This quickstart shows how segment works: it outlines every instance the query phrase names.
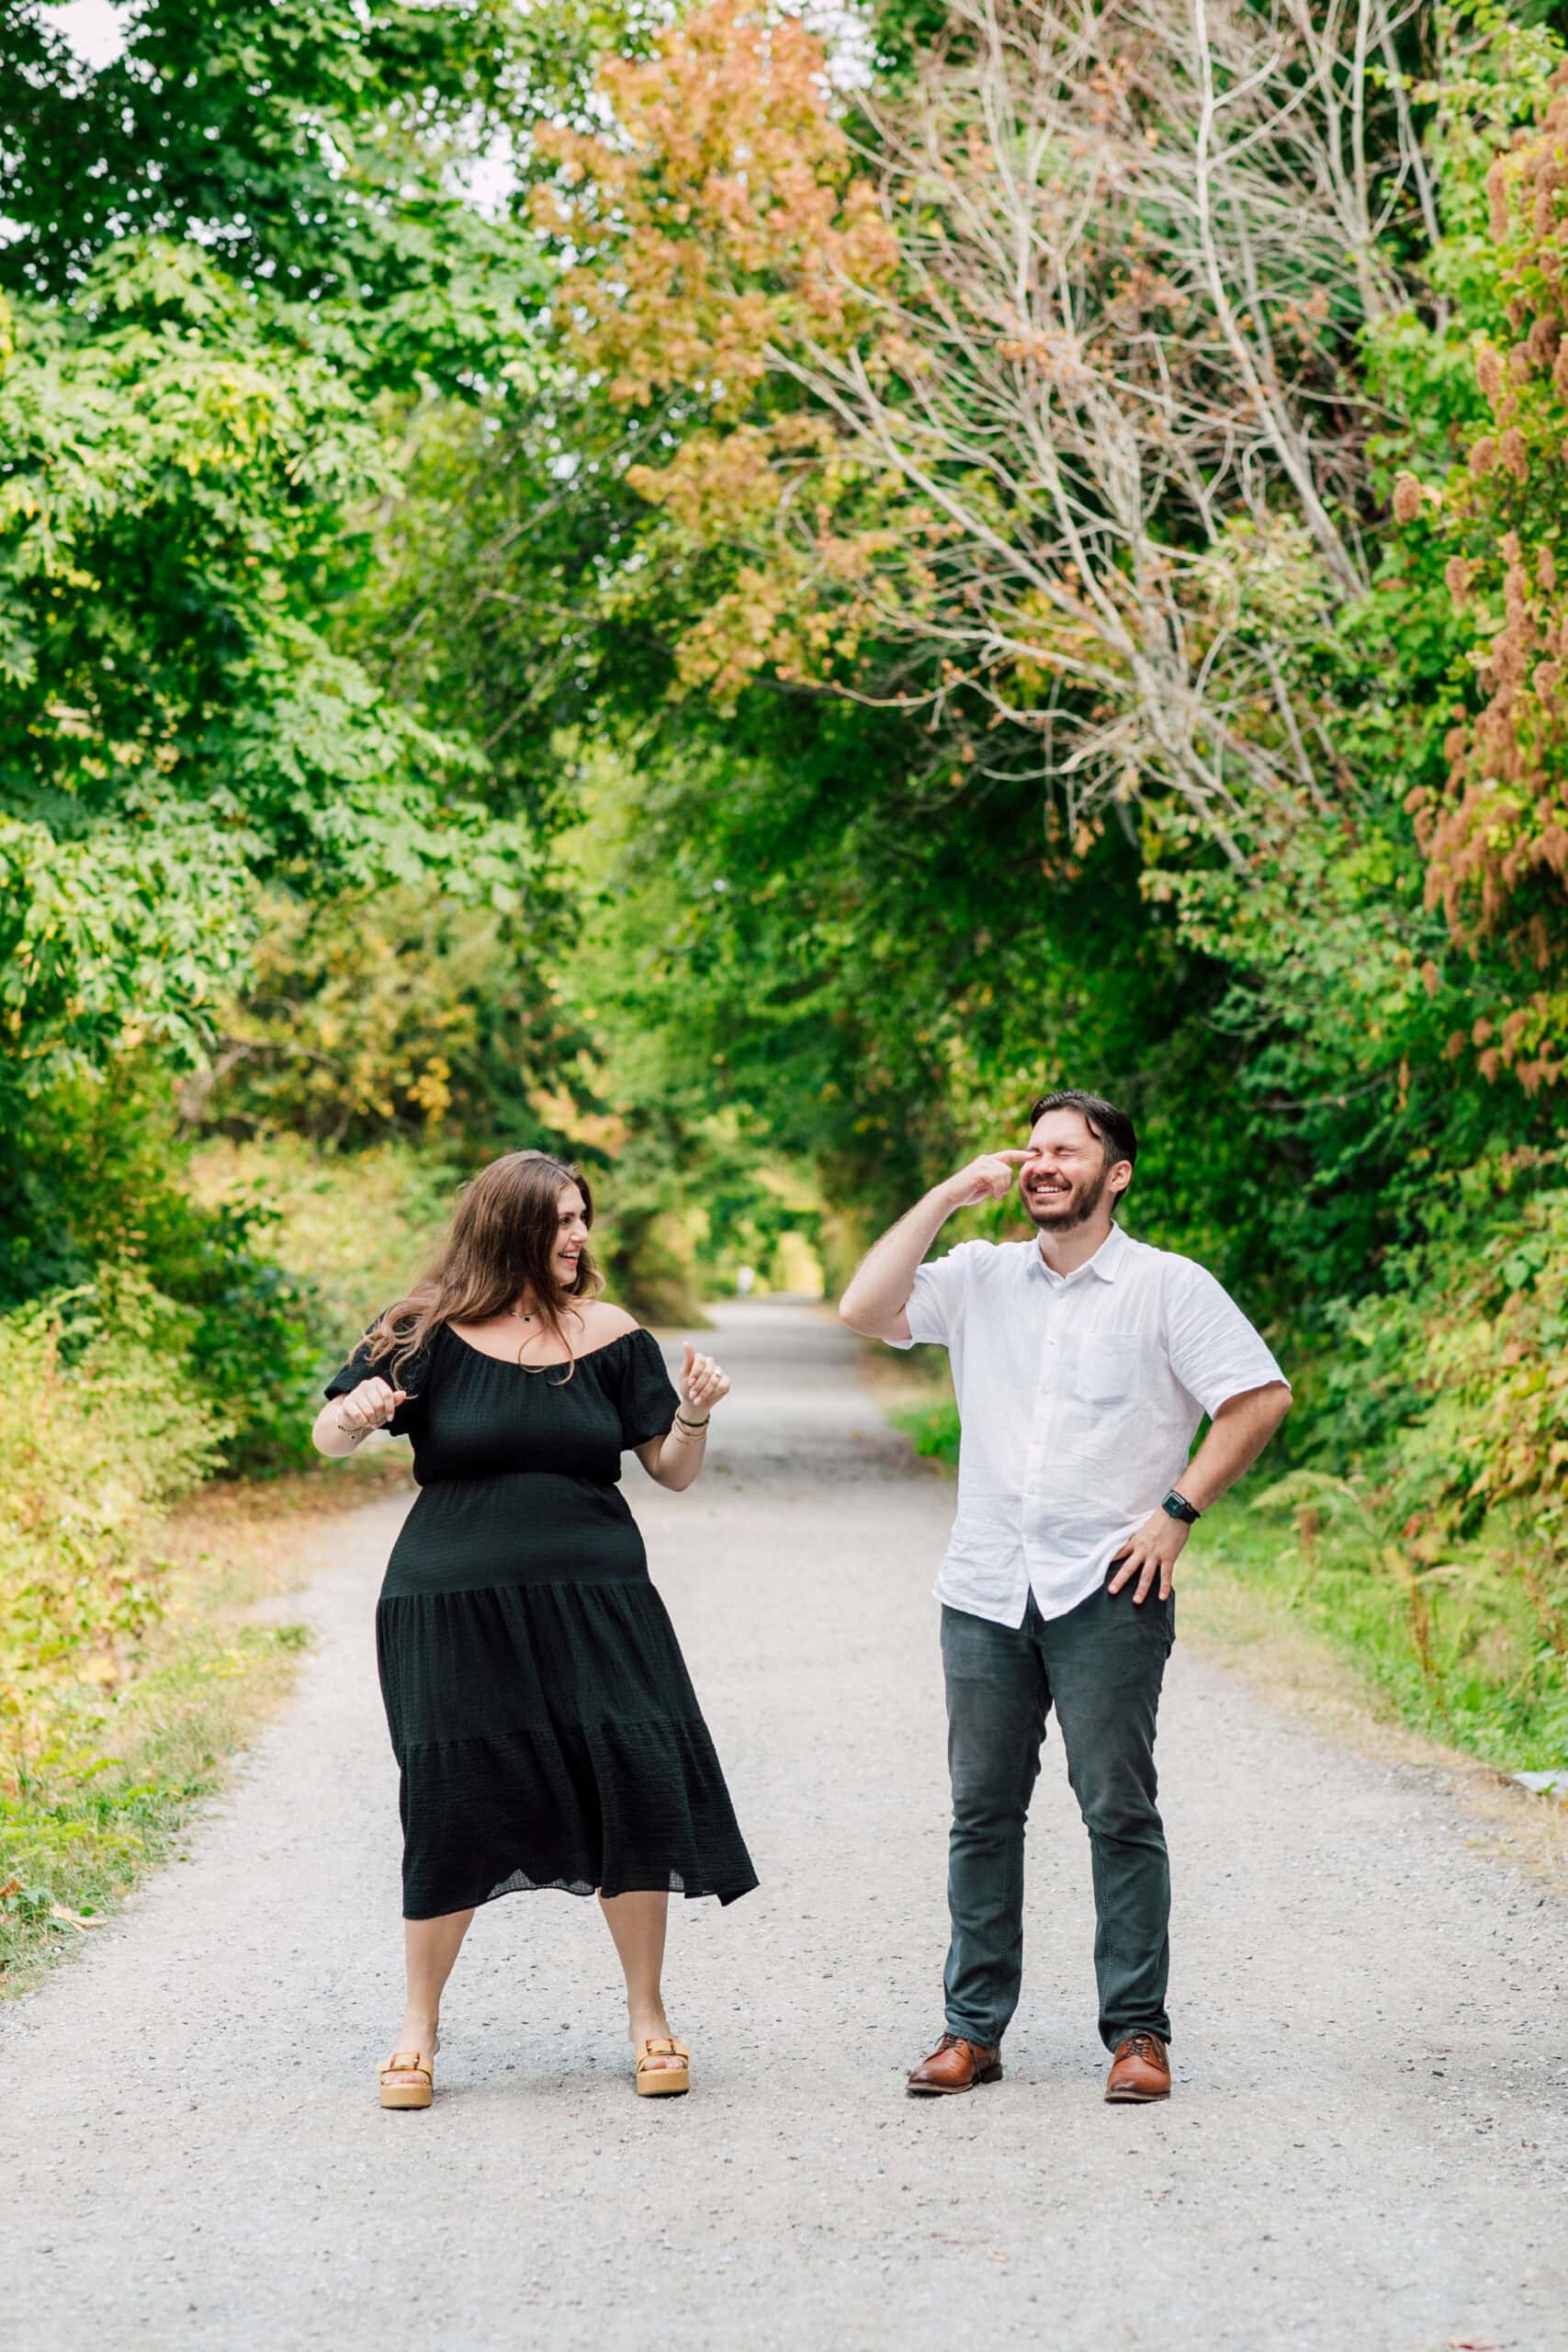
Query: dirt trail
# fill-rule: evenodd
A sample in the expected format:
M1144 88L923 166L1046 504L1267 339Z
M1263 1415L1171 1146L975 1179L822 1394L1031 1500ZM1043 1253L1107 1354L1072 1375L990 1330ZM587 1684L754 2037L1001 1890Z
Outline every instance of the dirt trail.
M611 1951L594 1905L551 1894L514 1895L481 1912L448 1999L438 2105L425 2116L382 2115L371 2073L399 2011L396 1786L374 1686L370 1609L401 1503L370 1505L335 1531L336 1561L293 1607L320 1634L298 1696L189 1847L73 1965L0 2017L6 2178L0 2191L4 2342L15 2352L469 2347L965 2347L1152 2352L1440 2352L1452 2342L1568 2352L1562 2188L1568 2175L1568 1915L1481 1854L1429 1777L1347 1754L1280 1718L1178 1640L1162 1720L1163 1798L1173 1845L1177 2098L1164 2110L1109 2109L1100 2101L1086 1849L1053 1741L1032 1825L1028 1978L1002 2084L960 2101L907 2102L901 2076L939 2030L946 1790L932 1577L951 1495L882 1423L840 1330L818 1311L769 1303L723 1309L716 1347L738 1379L703 1487L683 1498L629 1484L764 1884L736 1907L677 1906L669 1983L699 2088L684 2102L637 2102L629 2088Z

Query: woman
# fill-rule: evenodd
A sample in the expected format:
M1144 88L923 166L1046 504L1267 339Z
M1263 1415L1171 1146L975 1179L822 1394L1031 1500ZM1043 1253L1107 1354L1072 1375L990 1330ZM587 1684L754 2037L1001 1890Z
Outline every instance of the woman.
M681 1492L700 1475L710 1412L730 1385L718 1365L687 1347L678 1397L657 1345L626 1311L605 1303L588 1248L592 1197L576 1168L534 1150L493 1161L463 1189L449 1234L428 1274L381 1316L331 1385L312 1434L321 1453L345 1457L376 1428L411 1436L420 1494L393 1548L377 1614L380 1679L400 1777L408 2003L393 2054L380 2073L383 2107L431 2105L440 1997L476 1905L513 1891L547 1886L599 1897L624 1969L639 2095L687 2091L689 2051L672 2037L660 1988L669 1893L731 1901L757 1884L669 1619L649 1579L642 1539L617 1484L623 1450L634 1450L658 1484Z

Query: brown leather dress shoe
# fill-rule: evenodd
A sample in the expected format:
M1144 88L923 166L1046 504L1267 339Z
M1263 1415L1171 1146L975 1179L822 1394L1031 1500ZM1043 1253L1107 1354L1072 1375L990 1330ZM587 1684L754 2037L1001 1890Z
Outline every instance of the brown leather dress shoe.
M1002 2071L998 2050L985 2048L951 2033L944 2033L934 2050L908 2077L907 2089L910 2096L954 2095L1001 2078Z
M1116 2046L1103 2097L1110 2103L1148 2103L1168 2098L1172 2086L1166 2045L1159 2035L1144 2030L1128 2036Z

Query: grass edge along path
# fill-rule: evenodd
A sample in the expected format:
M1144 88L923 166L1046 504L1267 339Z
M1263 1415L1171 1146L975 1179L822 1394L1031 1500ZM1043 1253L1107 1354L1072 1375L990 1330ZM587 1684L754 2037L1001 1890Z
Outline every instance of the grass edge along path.
M288 1696L310 1636L302 1624L254 1622L258 1608L304 1583L320 1563L320 1534L327 1525L407 1478L406 1448L389 1445L328 1476L310 1472L266 1482L222 1482L203 1487L172 1510L154 1538L167 1566L167 1594L159 1620L124 1687L80 1713L75 1739L32 1769L15 1760L0 1775L0 2002L28 1990L47 1967L82 1945L146 1873L172 1857L194 1809L221 1788L233 1761Z

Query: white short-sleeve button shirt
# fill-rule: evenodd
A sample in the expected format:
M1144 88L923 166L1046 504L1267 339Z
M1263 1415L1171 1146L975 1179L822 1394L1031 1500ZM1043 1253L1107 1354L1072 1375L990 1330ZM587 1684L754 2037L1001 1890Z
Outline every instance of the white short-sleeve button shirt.
M1021 1623L1031 1589L1043 1618L1067 1613L1100 1586L1117 1550L1179 1482L1201 1419L1240 1394L1285 1379L1264 1340L1211 1273L1191 1261L1134 1240L1116 1226L1093 1258L1065 1278L1047 1267L1036 1243L969 1241L919 1269L907 1307L911 1340L948 1347L962 1427L957 1514L935 1595L952 1608L1010 1627Z

